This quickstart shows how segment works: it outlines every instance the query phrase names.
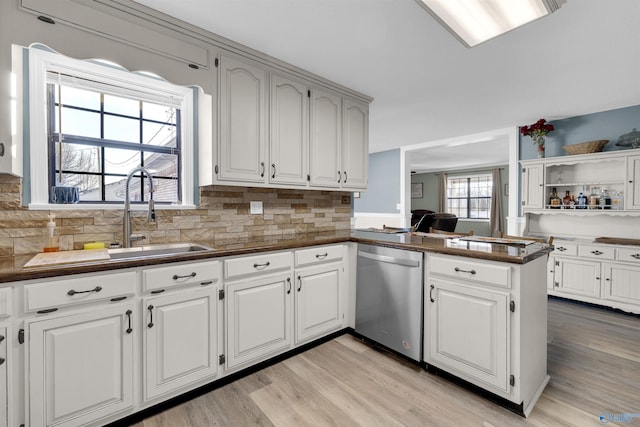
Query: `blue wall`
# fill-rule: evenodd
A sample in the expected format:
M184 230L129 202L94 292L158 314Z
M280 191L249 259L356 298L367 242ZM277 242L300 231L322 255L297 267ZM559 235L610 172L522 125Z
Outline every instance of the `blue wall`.
M354 198L354 212L371 213L398 213L399 211L396 206L400 202L401 174L400 168L402 159L401 160L400 149L374 153L369 155L369 174L368 191L361 193L361 198Z
M610 140L602 151L611 151L624 149L615 145L621 135L631 132L634 127L640 129L640 105L584 115L548 122L554 125L555 129L546 136L545 149L545 157L551 157L567 155L561 146L596 140ZM537 150L530 137L520 135L520 160L537 158Z

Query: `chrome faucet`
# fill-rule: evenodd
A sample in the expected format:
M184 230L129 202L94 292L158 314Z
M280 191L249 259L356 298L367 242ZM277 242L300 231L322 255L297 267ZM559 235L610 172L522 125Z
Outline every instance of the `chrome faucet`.
M130 180L136 172L141 172L143 177L146 173L149 183L149 192L150 192L147 210L147 222L155 222L155 215L153 195L154 190L153 181L150 172L145 168L140 165L129 172L126 179L125 190L125 198L123 222L123 247L127 248L131 247L131 242L147 238L143 234L135 235L131 234L130 194L129 194Z

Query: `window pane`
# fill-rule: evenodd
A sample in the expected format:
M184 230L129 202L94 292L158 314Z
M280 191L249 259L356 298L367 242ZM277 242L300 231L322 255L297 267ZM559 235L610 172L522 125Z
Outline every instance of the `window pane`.
M144 153L144 165L151 173L154 176L177 178L177 174L178 156L171 154Z
M125 118L113 116L105 115L104 120L104 138L114 140L126 142L139 143L140 141L140 121L136 119Z
M172 107L155 104L147 102L143 102L143 119L163 122L172 124L176 125L176 109Z
M150 122L143 122L143 143L157 146L176 147L176 139L175 126L171 125L167 125Z
M99 175L85 174L80 174L64 173L62 176L62 180L57 183L57 186L68 187L77 187L79 194L79 201L93 201L101 199L100 189L101 185L101 178ZM72 200L65 200L53 201L51 202L60 203L72 203ZM59 175L57 175L55 180L59 180Z
M481 198L479 199L471 199L471 205L470 218L485 218L485 219L490 217L490 206L491 198Z
M112 174L121 174L126 175L132 169L140 165L141 163L141 154L139 151L108 148L105 148L105 173Z
M63 106L72 106L99 111L100 109L100 94L96 92L63 85L61 89ZM58 104L58 85L55 85L55 100Z
M106 112L117 113L117 114L131 116L136 118L140 116L140 103L139 101L116 96L105 94L104 97L104 108Z
M160 202L177 202L179 201L177 197L178 191L178 184L177 180L173 179L154 179L154 200Z
M100 136L100 117L99 113L72 109L63 107L62 116L62 130L63 134L99 138ZM59 111L57 107L55 110L55 132L58 132L59 118Z
M62 170L77 172L100 172L100 158L99 147L89 146L84 145L63 143L61 146L62 150L62 155L61 159ZM56 170L59 170L60 162L60 144L55 143L56 153L55 164Z

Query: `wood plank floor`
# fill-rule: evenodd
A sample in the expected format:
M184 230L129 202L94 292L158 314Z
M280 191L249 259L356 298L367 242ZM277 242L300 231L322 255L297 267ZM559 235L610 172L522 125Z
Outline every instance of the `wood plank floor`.
M516 426L598 426L600 413L640 413L640 318L560 300L549 300L548 369L551 380L529 418L525 419L461 387L405 361L370 347L349 335L345 335L142 421L135 427L225 426ZM640 417L632 420L631 425L640 425Z

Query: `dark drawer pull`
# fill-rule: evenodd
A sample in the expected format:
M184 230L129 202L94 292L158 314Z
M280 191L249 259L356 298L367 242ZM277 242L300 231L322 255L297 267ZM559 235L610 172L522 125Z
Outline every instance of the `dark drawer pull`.
M154 306L153 305L149 305L147 308L148 312L149 310L150 317L150 321L147 326L149 327L147 328L151 328L154 326L153 321L153 310Z
M159 290L155 290L151 291L151 294L160 294L166 291L164 290L166 289L157 289Z
M3 340L4 342L5 336L1 335L0 335L0 344Z
M209 285L213 283L213 281L205 281L200 283L201 286L205 286Z
M632 258L636 259L640 259L640 254L634 254L630 255Z
M476 273L476 271L472 269L473 270L464 270L457 267L456 267L453 269L457 272L469 273L473 275L477 274Z
M316 258L319 259L325 259L328 255L328 253L326 252L323 254L316 254Z
M132 321L131 317L132 313L132 310L127 310L125 313L128 319L128 327L126 331L127 334L131 334L133 330L132 327Z
M196 277L197 273L195 272L190 273L192 274L186 275L177 275L177 274L173 276L173 280L176 280L186 278L191 278Z
M270 264L270 262L268 262L261 264L255 263L254 262L253 267L257 269L262 269L268 267Z
M590 252L595 255L601 255L604 253L598 250L595 250Z
M557 247L556 249L561 252L563 252L567 250L565 247L559 246L561 247Z
M76 294L87 293L96 292L96 293L101 291L102 289L102 287L101 286L97 286L91 290L81 291L70 290L66 293L70 296L72 296Z
M37 314L46 314L54 312L58 310L58 308L52 308L48 309L45 309L37 311Z
M116 302L124 300L128 297L124 296L120 296L122 297L116 297L111 299L110 301L112 302Z

